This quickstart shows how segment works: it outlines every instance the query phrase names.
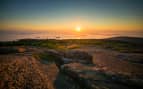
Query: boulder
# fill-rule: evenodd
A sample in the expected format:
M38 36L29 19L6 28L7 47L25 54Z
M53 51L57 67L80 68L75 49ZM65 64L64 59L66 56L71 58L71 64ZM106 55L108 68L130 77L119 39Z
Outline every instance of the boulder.
M86 52L80 51L68 51L64 53L63 56L64 57L63 60L66 59L72 60L70 61L72 62L77 62L85 64L92 64L92 56Z
M61 70L70 77L74 79L73 80L79 84L83 89L136 89L136 87L138 88L142 88L142 86L140 86L135 83L129 79L118 75L114 75L108 74L105 72L100 70L96 71L98 70L93 70L93 67L96 67L94 66L88 66L84 64L78 63L68 63L70 64L66 64L61 67Z

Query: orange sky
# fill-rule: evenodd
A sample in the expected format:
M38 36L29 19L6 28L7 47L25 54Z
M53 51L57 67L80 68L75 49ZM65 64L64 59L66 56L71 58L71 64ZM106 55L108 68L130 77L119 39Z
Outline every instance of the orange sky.
M40 0L36 2L32 0L28 0L26 3L24 0L18 1L4 0L2 3L0 0L0 13L1 11L0 18L0 30L17 30L30 31L28 30L35 31L50 31L67 32L71 33L74 32L76 27L80 25L81 31L82 32L88 32L107 31L120 31L125 32L127 31L132 32L136 31L141 32L143 32L143 15L142 10L143 12L142 0L141 2L133 1L128 2L124 1L117 1L119 2L113 0L106 2L106 0L104 2L93 0L85 0L81 1L75 0L65 0L61 1L57 0L43 0L45 1Z
M28 22L30 23L22 22L15 22L17 21L13 22L9 21L10 22L4 22L0 24L0 27L3 31L5 28L5 30L9 29L14 30L24 30L45 31L67 31L72 32L78 25L81 29L81 31L91 32L93 31L97 32L95 31L142 31L143 27L142 22L140 21L136 22L138 21L124 22L120 22L119 20L117 21L111 21L107 23L108 22L103 23L99 23L95 21L86 21L83 20L79 21L71 21L70 23L70 21L58 23L32 23Z

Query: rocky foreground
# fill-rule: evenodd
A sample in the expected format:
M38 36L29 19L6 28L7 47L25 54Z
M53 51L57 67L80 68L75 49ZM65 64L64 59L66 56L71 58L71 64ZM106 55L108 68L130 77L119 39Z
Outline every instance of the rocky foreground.
M0 55L0 89L142 89L143 87L143 72L142 70L143 66L141 63L143 57L142 54L128 54L120 53L109 50L101 49L93 47L85 47L83 48L64 51L60 51L52 50L44 48L28 47L3 47ZM4 51L4 50L8 50L9 51ZM138 59L139 60L134 60L134 59Z

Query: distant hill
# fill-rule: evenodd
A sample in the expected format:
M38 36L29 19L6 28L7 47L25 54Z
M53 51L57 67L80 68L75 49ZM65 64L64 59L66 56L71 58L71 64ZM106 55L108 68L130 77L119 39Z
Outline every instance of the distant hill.
M106 40L119 41L132 43L139 44L143 44L143 38L139 37L128 37L124 36L122 37L115 37L104 39Z

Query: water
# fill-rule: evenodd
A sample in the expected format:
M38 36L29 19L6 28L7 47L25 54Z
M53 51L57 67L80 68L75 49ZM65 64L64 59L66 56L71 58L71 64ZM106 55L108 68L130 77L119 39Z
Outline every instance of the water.
M52 32L38 32L32 31L34 32L30 31L32 32L16 31L0 31L0 41L12 41L22 39L100 39L113 37L122 36L138 37L143 37L143 33L139 33L138 31L138 33L132 32L133 33L129 32L131 33L119 32L113 32L115 33L111 32L113 33L110 32L106 33L108 32L104 33L106 32L90 33L75 33L77 34L65 33L67 34L56 32L58 33L54 32L56 33Z

